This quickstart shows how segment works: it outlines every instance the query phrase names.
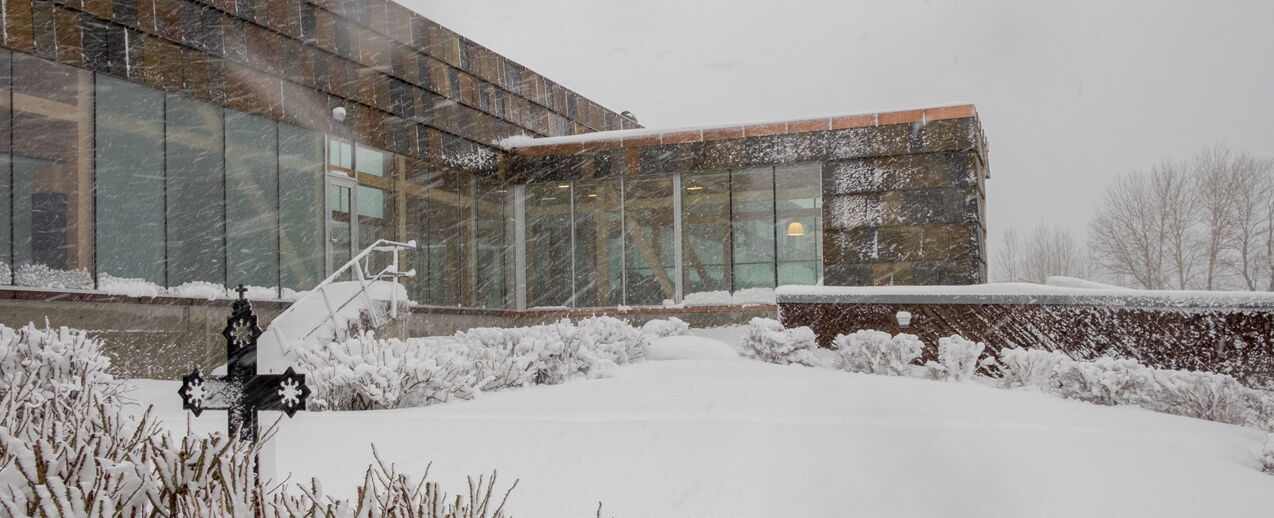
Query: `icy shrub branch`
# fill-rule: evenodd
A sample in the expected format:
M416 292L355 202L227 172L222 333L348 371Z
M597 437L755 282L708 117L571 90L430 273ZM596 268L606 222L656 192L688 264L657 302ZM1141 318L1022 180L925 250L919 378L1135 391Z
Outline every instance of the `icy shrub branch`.
M441 518L503 518L508 491L496 502L495 476L471 480L468 494L450 497L431 482L414 480L379 461L367 470L364 483L350 500L325 496L317 479L302 487L257 487L251 463L259 447L222 433L203 438L189 433L179 438L161 430L148 409L139 418L125 416L118 386L107 372L109 360L101 354L100 344L78 331L43 329L28 326L18 330L0 326L0 517L120 516L336 517L391 516Z

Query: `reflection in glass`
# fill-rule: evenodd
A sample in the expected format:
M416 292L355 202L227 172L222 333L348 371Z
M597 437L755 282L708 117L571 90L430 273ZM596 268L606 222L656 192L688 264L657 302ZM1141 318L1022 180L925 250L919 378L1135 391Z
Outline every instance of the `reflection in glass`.
M353 258L352 225L351 212L353 187L340 183L333 183L328 190L328 223L330 235L331 265L333 271L340 268L349 262ZM346 276L341 280L349 280L350 277Z
M16 284L71 288L90 288L94 285L88 272L93 266L92 75L88 72L15 52L12 57L12 177L11 182L13 253ZM66 270L80 271L72 274L57 273Z
M10 195L11 172L10 133L11 94L10 89L10 51L0 49L0 287L12 284L12 236L11 232L12 214Z
M571 189L568 183L530 185L526 186L526 255L527 303L529 307L546 307L569 306L571 302L573 274L572 270L571 215Z
M775 238L773 175L771 167L760 167L732 173L731 186L733 205L732 233L734 290L775 286L774 252Z
M227 109L225 113L227 248L227 280L229 285L239 284L271 287L278 286L278 187L276 125L273 121Z
M323 159L323 134L284 124L279 124L279 136L280 234L281 286L297 290L311 289L324 278L323 208L324 188Z
M473 209L476 228L474 248L475 258L476 303L477 307L500 308L509 307L511 290L506 273L512 270L513 255L509 240L513 234L513 219L509 214L511 207L509 189L499 182L480 178L476 180L477 197Z
M392 154L355 145L354 165L358 182L355 204L358 216L356 231L358 242L354 253L360 252L378 239L397 240L395 211L394 160ZM389 259L386 254L377 254L371 258L370 269L374 273L389 265Z
M574 185L574 202L575 284L574 306L579 307L615 306L622 304L623 284L623 231L621 215L621 179L614 179L577 181Z
M418 286L421 303L439 305L461 305L459 289L461 249L459 195L459 175L451 169L431 170L427 169L415 175L413 181L421 189L416 200L417 206L413 211L416 217L422 218L425 226L421 238L417 238L420 248L417 254L423 262L423 268L417 267Z
M166 211L167 227L168 282L171 287L197 281L225 284L224 261L225 257L224 190L225 186L222 149L223 141L222 112L219 107L174 94L168 94L166 104L167 166L166 173L167 195Z
M730 173L691 173L682 176L682 207L684 292L691 293L731 289L729 258L731 248Z
M164 159L163 155L164 115L164 94L160 91L101 74L96 83L96 132L97 268L99 273L121 278L136 278L164 285Z
M673 197L673 182L670 176L627 178L624 186L625 204L624 216L626 235L626 305L659 305L666 299L673 299L675 295L675 247Z
M821 277L821 225L822 219L821 196L821 166L817 163L776 167L776 228L778 239L777 275L779 284L816 284Z

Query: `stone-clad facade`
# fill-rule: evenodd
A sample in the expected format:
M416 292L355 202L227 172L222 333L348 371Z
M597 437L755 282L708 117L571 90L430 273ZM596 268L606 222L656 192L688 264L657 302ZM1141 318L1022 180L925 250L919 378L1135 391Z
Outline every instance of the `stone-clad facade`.
M484 146L509 135L552 136L640 127L635 123L546 78L399 5L383 0L3 0L3 47L140 83L317 131L349 137L373 147L415 158L464 163L448 157L469 155L473 146ZM348 121L334 124L329 111L338 106L347 108Z
M966 284L986 282L985 181L988 173L986 140L972 105L748 125L657 132L649 130L518 142L506 167L505 176L527 182L569 180L681 173L683 182L697 174L816 162L821 167L823 232L822 239L823 280L825 285ZM785 181L776 175L776 185Z

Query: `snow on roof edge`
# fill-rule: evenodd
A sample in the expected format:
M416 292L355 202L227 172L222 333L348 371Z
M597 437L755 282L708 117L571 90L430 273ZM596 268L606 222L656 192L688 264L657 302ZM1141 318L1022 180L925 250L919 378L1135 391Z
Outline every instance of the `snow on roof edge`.
M784 123L860 116L888 114L913 111L920 111L969 106L974 107L974 102L960 102L923 107L876 111L852 114L841 114L824 117L804 117L737 123L725 123L665 128L648 127L624 130L601 131L572 135L538 138L527 135L516 135L497 140L492 144L496 147L508 151L521 148L566 144L573 144L639 137L646 137L664 134L770 125ZM972 110L976 117L976 109Z
M1236 306L1274 308L1274 293L1261 292L1177 290L1139 290L1119 287L1089 288L1016 282L952 286L782 286L775 290L778 303L818 302L925 303L1085 304L1133 306L1137 305L1178 307L1191 306L1211 307Z

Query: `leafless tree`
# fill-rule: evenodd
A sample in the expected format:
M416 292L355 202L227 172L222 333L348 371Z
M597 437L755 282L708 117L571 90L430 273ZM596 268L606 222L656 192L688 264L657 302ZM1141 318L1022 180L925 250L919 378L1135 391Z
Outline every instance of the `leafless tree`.
M1166 235L1159 203L1155 198L1149 176L1141 173L1134 173L1118 178L1108 186L1104 198L1096 210L1089 228L1090 245L1103 267L1115 276L1129 276L1143 289L1159 289L1164 287L1164 244Z
M1083 245L1064 229L1041 223L1032 232L1029 238L1023 239L1018 236L1015 229L1009 229L1004 234L1004 242L996 256L997 272L997 279L1003 281L1020 281L1042 283L1050 276L1086 277L1089 272L1086 266L1086 255L1083 249Z
M1110 278L1131 278L1134 284L1147 289L1274 289L1274 164L1219 144L1201 152L1184 165L1166 161L1144 173L1131 173L1111 183L1089 226L1090 248Z

